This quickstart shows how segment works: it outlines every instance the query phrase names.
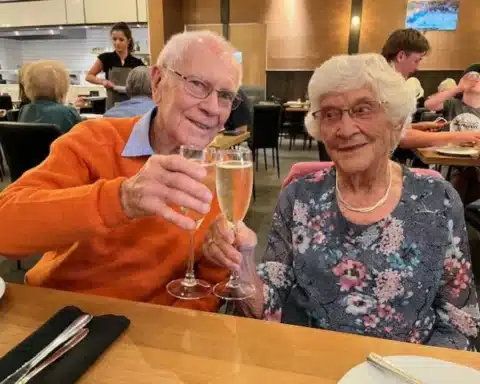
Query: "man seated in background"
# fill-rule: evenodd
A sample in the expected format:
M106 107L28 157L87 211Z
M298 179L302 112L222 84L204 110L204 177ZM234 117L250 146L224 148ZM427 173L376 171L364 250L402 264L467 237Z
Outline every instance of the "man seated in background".
M421 62L430 50L430 45L428 41L422 33L414 29L400 29L393 32L387 40L382 50L382 54L395 70L401 74L406 79L417 70ZM442 146L452 143L462 145L468 143L480 144L480 132L427 132L434 130L440 130L444 125L432 122L423 122L410 125L412 129L408 129L406 135L400 142L399 147L407 149L412 149L429 147Z
M450 123L450 132L480 132L480 64L473 64L464 71L464 75L457 86L435 94L431 96L426 100L425 105L428 109L436 111L443 111L444 116ZM450 178L462 198L465 205L480 198L480 186L477 168L473 167L457 168Z
M200 165L177 155L180 145L206 147L223 127L232 109L238 105L237 90L241 84L242 68L234 59L235 50L229 42L212 32L196 31L175 35L165 45L152 71L152 86L156 107L142 117L119 119L105 118L85 121L53 143L48 157L41 165L25 174L0 194L0 254L13 259L45 252L42 258L25 276L27 284L153 303L206 310L218 310L219 301L213 296L200 300L178 300L167 294L166 285L172 280L184 277L190 242L189 231L195 230L197 224L180 207L206 215L195 236L195 268L198 277L214 284L226 278L228 271L211 264L203 258L201 247L207 229L219 213L218 203L203 182L207 171Z
M26 95L31 102L26 104L20 109L19 114L18 121L28 123L44 123L56 125L62 133L66 133L74 126L83 120L75 109L65 104L70 82L69 75L65 67L62 62L51 60L41 60L29 64L21 76Z
M225 125L225 131L235 131L238 133L242 133L247 132L248 128L252 126L252 107L249 99L247 95L241 87L238 91L238 96L241 100L241 101L238 107L232 111Z
M143 115L156 106L155 102L152 99L151 70L149 67L141 66L133 69L129 74L126 81L126 93L129 99L119 103L105 113L103 117L131 117Z

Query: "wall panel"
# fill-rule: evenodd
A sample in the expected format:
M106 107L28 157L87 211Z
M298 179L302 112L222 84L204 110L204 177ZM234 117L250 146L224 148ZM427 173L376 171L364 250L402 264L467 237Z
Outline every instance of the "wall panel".
M265 77L266 57L266 24L254 23L256 24L230 24L230 36L232 44L242 53L243 79L243 85L265 86L266 81Z
M298 69L303 70L313 69L335 54L343 54L347 52L350 21L349 17L351 4L350 0L326 0L322 1L312 0L269 0L266 16L267 30L267 70L281 70L285 69L292 70Z
M188 24L216 24L221 22L220 17L220 0L183 0L184 15L185 23Z
M462 70L471 63L480 61L480 22L480 4L479 0L461 0L457 31L429 31L425 33L432 47L432 51L424 60L421 66L422 70ZM369 0L364 0L363 16L360 39L360 52L380 52L383 45L389 34L395 29L404 27L406 10L407 0L391 0L387 1Z

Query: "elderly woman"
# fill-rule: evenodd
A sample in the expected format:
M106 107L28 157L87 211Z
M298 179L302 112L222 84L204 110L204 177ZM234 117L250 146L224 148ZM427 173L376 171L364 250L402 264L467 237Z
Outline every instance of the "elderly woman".
M68 132L73 126L82 121L81 117L75 109L64 104L69 87L69 75L64 65L60 61L46 60L41 60L29 64L22 76L26 96L31 100L30 104L25 105L20 109L18 121L32 123L45 123L54 124L59 128L62 133Z
M258 268L258 275L244 276L255 281L257 294L241 304L242 311L251 317L279 320L286 323L410 342L464 349L472 347L471 340L477 336L479 313L472 271L462 204L455 190L445 180L417 175L390 160L390 156L410 122L410 116L415 110L415 99L402 77L391 68L382 56L374 54L333 57L314 72L309 85L310 111L305 120L310 134L323 141L335 166L319 174L305 176L282 190L274 215L265 256ZM242 259L251 262L256 241L254 233L243 226L235 240L220 218L212 227L204 246L206 257L220 265L238 269ZM243 252L235 251L232 242Z
M126 93L130 99L119 103L104 114L105 117L132 117L142 115L146 113L156 106L155 102L152 100L151 69L143 65L132 70L129 74L126 81Z

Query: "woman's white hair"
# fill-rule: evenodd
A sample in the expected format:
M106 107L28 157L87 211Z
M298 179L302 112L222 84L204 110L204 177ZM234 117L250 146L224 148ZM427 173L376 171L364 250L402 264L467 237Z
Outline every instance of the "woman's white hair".
M411 88L413 93L414 93L417 100L423 97L424 97L424 90L418 78L414 77L411 77L406 80L407 85Z
M320 103L323 97L332 92L344 92L366 88L372 90L375 95L377 101L381 103L391 123L402 132L397 135L393 135L394 141L391 149L393 150L404 135L411 122L411 116L416 110L416 101L415 94L407 84L404 78L390 66L383 56L376 54L358 54L356 55L342 55L333 57L316 69L310 80L308 87L308 93L311 104L310 110L305 119L305 125L309 133L317 140L321 140L318 121L313 119L312 113L319 109Z
M211 31L205 30L201 30L199 31L187 31L173 35L167 42L158 57L157 62L157 66L165 66L173 68L184 59L185 53L192 44L212 43L220 47L222 52L231 56L232 61L239 72L237 88L241 85L242 79L242 68L240 62L239 64L234 55L237 50L234 47L231 43L221 36Z

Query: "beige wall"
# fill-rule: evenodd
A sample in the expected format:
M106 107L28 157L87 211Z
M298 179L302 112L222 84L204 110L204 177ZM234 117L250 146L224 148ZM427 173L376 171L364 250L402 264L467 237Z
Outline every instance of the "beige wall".
M425 58L420 69L429 70L462 70L471 63L480 61L480 0L461 0L457 31L430 31L425 33L432 47L432 52ZM386 1L370 0L364 0L364 6L362 16L362 25L360 39L360 52L379 52L388 36L395 28L404 28L407 0L390 0Z
M347 53L350 24L350 14L351 0L230 0L230 17L232 42L244 53L246 80L255 84L263 82L262 76L257 74L269 70L311 70L333 55ZM426 35L432 46L432 52L424 61L422 69L435 70L445 70L462 69L470 63L480 61L480 4L480 0L461 0L458 30L453 32L427 32ZM364 0L360 41L360 52L379 52L388 35L395 29L404 27L407 0ZM201 28L209 28L221 32L220 17L220 0L175 0L176 4L183 5L183 20L188 26L202 24ZM149 0L149 6L160 3L164 0ZM265 51L265 66L261 58ZM216 27L204 27L212 24Z

